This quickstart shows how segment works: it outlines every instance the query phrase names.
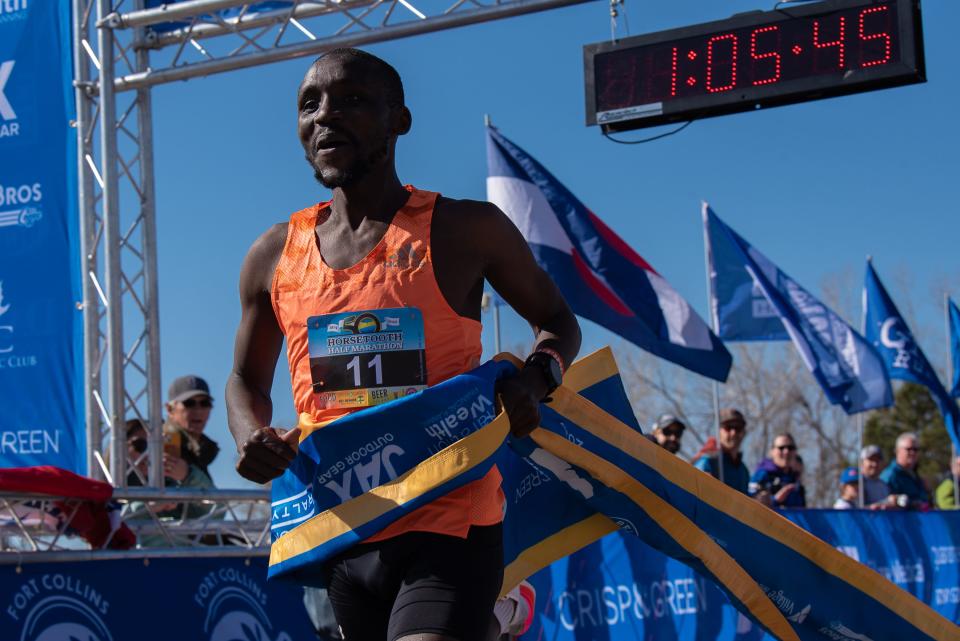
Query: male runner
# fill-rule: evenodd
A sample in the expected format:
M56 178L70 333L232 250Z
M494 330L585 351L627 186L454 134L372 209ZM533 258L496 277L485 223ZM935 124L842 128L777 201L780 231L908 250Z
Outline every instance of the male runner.
M553 281L536 263L522 235L499 209L489 203L451 199L402 185L395 170L395 141L410 130L412 121L397 70L373 55L349 48L327 52L310 67L300 86L297 100L299 137L318 181L333 192L333 199L293 214L289 222L274 225L252 245L240 273L242 316L236 339L234 368L226 388L229 422L241 455L236 469L244 477L263 484L280 475L294 457L299 430L284 431L270 427L272 412L270 392L281 345L285 337L296 408L318 424L362 407L366 392L357 396L361 373L410 389L435 384L477 366L480 356L480 304L485 279L536 331L533 352L517 376L502 381L496 390L516 436L525 437L539 423L539 404L560 381L563 369L575 358L581 340L578 324ZM499 473L494 467L488 474L399 519L383 531L328 562L324 569L336 617L347 641L478 641L487 638L493 608L502 579L502 494ZM409 335L423 335L426 367L388 368L401 357L387 349L370 359L343 364L328 354L318 357L316 338L346 325L359 332L361 323L384 317L383 309ZM335 368L354 368L350 377Z

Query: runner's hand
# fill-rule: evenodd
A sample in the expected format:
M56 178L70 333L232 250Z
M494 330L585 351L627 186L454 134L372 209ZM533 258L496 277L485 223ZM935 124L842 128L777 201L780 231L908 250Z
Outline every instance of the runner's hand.
M512 434L519 438L526 437L539 426L540 418L540 402L546 394L547 389L543 374L535 368L524 368L519 373L499 380L496 387L499 402L509 418Z
M253 432L240 447L240 457L236 466L237 472L246 479L263 484L281 475L296 457L300 433L300 427L285 431L270 427L264 427Z

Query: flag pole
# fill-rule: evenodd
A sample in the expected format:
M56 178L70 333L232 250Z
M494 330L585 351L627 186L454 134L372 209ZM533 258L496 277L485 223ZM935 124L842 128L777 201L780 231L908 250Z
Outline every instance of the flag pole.
M864 439L865 423L863 412L857 412L858 443L855 464L858 471L858 504L860 509L865 509L865 483L861 468L861 456L864 446ZM866 336L866 290L864 287L862 295L861 334ZM868 269L872 259L872 256L868 255L867 257Z
M708 203L702 202L702 214L704 234L704 249L706 282L708 309L714 334L719 337L718 314L715 313L713 295L711 283L710 254L710 247L707 227L706 208ZM718 479L724 484L724 461L720 435L720 382L713 379L713 393L714 427L718 449L717 458Z
M947 372L947 380L948 384L952 384L953 374L952 348L950 336L950 321L949 296L947 292L944 292L944 310L945 326L946 348ZM957 457L957 451L956 446L951 438L951 449L950 470L953 480L954 508L960 508L960 484L954 463ZM956 400L951 397L949 401L955 404Z
M501 354L501 334L500 311L500 300L498 295L494 295L484 294L487 304L491 305L493 310L494 326L494 354ZM492 124L489 114L484 114L484 124L485 128L490 128Z

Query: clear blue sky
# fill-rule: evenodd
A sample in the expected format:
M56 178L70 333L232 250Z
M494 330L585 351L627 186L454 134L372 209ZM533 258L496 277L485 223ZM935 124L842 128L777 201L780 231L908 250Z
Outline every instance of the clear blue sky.
M865 255L869 254L902 309L911 302L924 348L935 363L944 361L941 299L944 288L960 298L956 184L960 178L956 25L960 20L960 4L954 0L928 0L924 12L928 80L926 84L700 121L674 137L635 147L616 145L584 125L582 45L609 38L608 4L599 2L368 47L400 70L414 117L413 131L399 142L398 163L401 180L455 197L485 199L484 113L488 113L502 132L535 156L658 270L704 315L706 307L699 201L708 200L720 216L800 282L817 293L830 278L849 286L841 311L858 310ZM245 483L233 471L233 443L227 429L222 390L232 362L232 340L239 316L236 277L247 247L269 225L329 194L315 183L295 135L295 90L310 60L303 59L156 88L154 98L158 209L162 366L164 389L175 376L193 372L208 379L218 400L207 432L224 448L212 471L221 488ZM672 0L627 4L631 35L726 17L741 11L772 8L773 2ZM274 385L275 425L287 425L295 419L284 357ZM515 317L504 321L505 346L526 342L531 334ZM619 339L586 322L585 351ZM485 355L493 351L489 322L484 332Z

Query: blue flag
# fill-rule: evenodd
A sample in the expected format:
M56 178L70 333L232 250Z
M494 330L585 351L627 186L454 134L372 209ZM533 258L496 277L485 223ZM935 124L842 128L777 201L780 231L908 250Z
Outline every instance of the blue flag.
M960 449L960 438L957 430L960 423L960 413L955 402L947 393L935 371L916 341L873 268L872 263L868 260L864 289L865 334L880 353L890 378L913 382L928 388L943 416L946 429L955 445Z
M649 352L712 379L726 381L732 362L730 354L704 321L661 275L582 203L540 163L492 127L487 127L488 199L507 214L525 237L538 263L555 281L574 312L605 327Z
M787 341L790 337L774 306L768 301L761 288L744 268L740 250L736 246L724 241L725 230L713 223L717 218L708 216L709 204L703 203L704 234L709 274L711 312L715 330L720 338L725 341Z
M952 371L953 375L952 378L950 396L954 398L960 397L960 311L952 299L948 299L951 353Z
M719 219L710 207L704 209L705 222L710 233L712 247L717 254L739 259L740 264L775 310L804 362L816 379L831 403L839 405L849 414L891 405L893 401L891 389L882 360L874 348L839 316L801 286Z

